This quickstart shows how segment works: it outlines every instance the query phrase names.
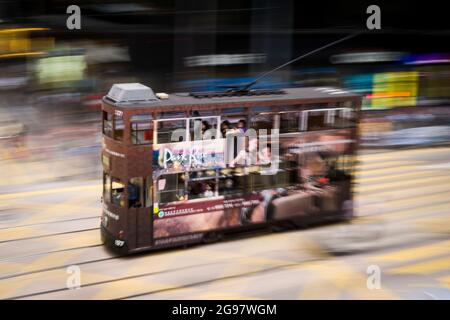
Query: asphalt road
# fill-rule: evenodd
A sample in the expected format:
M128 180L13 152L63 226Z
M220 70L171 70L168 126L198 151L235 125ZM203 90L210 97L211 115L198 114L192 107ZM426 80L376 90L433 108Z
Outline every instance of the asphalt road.
M380 151L360 155L357 177L358 183L356 202L357 219L351 224L337 224L286 232L256 234L252 236L212 244L137 255L125 258L112 255L100 243L99 224L101 184L95 179L64 180L54 176L55 163L16 161L9 159L1 161L0 186L0 298L7 299L353 299L450 299L450 148L441 147L410 150ZM68 290L71 275L69 266L76 266L80 269L81 288Z

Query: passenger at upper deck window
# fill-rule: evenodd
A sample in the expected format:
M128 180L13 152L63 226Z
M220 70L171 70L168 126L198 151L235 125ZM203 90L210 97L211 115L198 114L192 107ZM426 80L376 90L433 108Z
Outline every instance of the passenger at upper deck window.
M231 126L230 122L228 120L224 120L221 125L221 129L222 137L226 137L227 131L232 129Z
M237 125L237 130L243 133L245 133L247 131L247 127L246 120L242 119L240 120L239 121Z

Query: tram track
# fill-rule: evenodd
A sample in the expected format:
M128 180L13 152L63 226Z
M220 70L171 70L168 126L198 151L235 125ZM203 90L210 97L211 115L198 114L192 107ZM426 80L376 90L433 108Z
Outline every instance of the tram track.
M282 269L299 266L306 263L321 260L323 256L316 258L294 263L277 266L254 271L246 272L238 274L200 281L178 286L170 286L167 288L147 291L131 295L122 296L114 299L129 299L156 294L164 292L177 290L215 283L232 279L236 279L256 275L267 272L276 271ZM81 286L81 288L86 288L108 284L127 280L159 275L172 272L183 271L190 269L219 265L229 260L227 259L219 259L209 263L205 263L167 269L160 271L147 272L103 281L98 281ZM61 288L10 297L7 299L24 299L42 296L49 294L61 292L69 290L62 286ZM27 275L37 274L53 270L63 269L72 264L66 264L36 271L13 275L6 277L0 278L0 280L5 280L16 277ZM118 256L76 263L80 265L94 264L122 258ZM270 249L253 255L247 255L245 258L251 259L256 257L265 256L271 252ZM297 249L291 249L289 250L280 250L287 252L293 252ZM419 243L424 239L417 239ZM135 257L145 256L142 254ZM278 254L281 251L277 250ZM408 244L411 245L410 241Z
M74 264L63 264L65 265L60 265L52 267L37 270L26 272L19 273L0 277L0 281L29 275L37 274L45 272L52 271L60 269L65 269ZM79 266L85 265L91 263L95 263L107 261L112 260L119 258L120 257L114 257L100 259L92 260L81 262L77 262L76 265ZM89 247L80 247L82 249L87 248ZM90 248L96 247L98 246L90 246ZM100 246L102 245L97 245Z
M68 233L52 236L48 236L48 235L37 238L25 240L20 240L10 241L0 244L0 260L8 259L11 261L15 259L19 259L31 256L42 256L53 252L68 251L78 248L90 247L94 245L101 245L100 237L98 228L93 230L80 230L75 233ZM77 235L77 239L82 239L84 246L76 245L76 241L73 241L73 234Z
M129 299L156 294L164 292L173 291L205 285L235 279L239 279L244 277L248 277L265 274L270 272L279 271L284 269L297 267L305 265L305 264L320 261L320 259L312 259L300 263L284 264L286 265L277 266L260 270L243 273L242 274L226 276L209 280L201 281L185 285L180 286L172 287L165 289L156 290L132 295L120 297L113 300L124 300Z
M96 245L91 245L76 247L64 249L48 251L47 252L30 254L29 255L25 255L18 257L12 257L0 258L0 262L16 262L25 259L29 258L36 257L36 258L52 254L67 252L84 249L86 249L98 247L103 247L103 245L101 244L94 244ZM40 271L44 269L38 269L40 270L36 270L36 271ZM0 277L0 280L4 278Z
M98 226L94 228L88 228L65 232L51 233L43 235L31 237L25 237L0 241L1 244L24 240L37 239L46 237L50 237L67 234L77 233L81 232L88 231L98 230ZM439 192L435 190L430 189L430 191L426 192L421 191L419 197L426 197L432 195L437 195L444 194L450 191L450 188L446 187ZM374 206L379 205L379 199L374 202L365 203L356 207L359 211L372 208ZM399 210L406 210L409 208L416 208L425 207L429 205L428 203L425 203L421 206L405 206L389 211L383 210L382 214L389 214L389 212L394 212ZM410 198L411 194L406 194L399 197L385 199L385 203L390 203L404 200ZM82 218L78 219L69 219L71 222L80 220L84 220L86 218ZM448 201L441 201L437 203L435 202L432 204L444 204ZM382 191L389 195L389 189L383 189ZM53 251L47 251L39 254L43 255L49 253ZM415 188L414 184L407 187L410 188ZM99 217L89 217L92 219L98 219ZM13 258L20 258L24 256L17 256ZM365 194L364 197L370 196L370 194ZM398 189L398 186L396 186L392 189ZM1 261L8 258L0 258ZM374 195L378 194L375 191ZM11 227L12 230L15 227Z
M116 300L123 300L149 296L161 293L197 287L207 285L215 284L229 280L243 279L249 277L256 276L287 269L303 267L311 263L319 262L332 257L330 254L322 250L319 256L290 263L286 263L235 274L227 275L215 278L192 282L180 285L173 285L167 284L165 288L140 292L135 294L120 296L111 299ZM219 266L228 260L226 259L220 259L213 262L180 267L153 272L148 272L116 278L111 280L97 281L82 285L79 290L87 289L131 280L137 280L144 281L146 277L153 277L166 274L175 273L181 271L186 272L187 270L208 267ZM71 290L65 287L60 288L33 293L14 296L7 298L13 300L36 298L41 299L46 299L45 295L58 294ZM262 256L270 252L261 252L257 255L244 257L250 260ZM409 245L415 245L416 241L408 242ZM391 249L397 247L398 243L391 247L386 247ZM440 239L433 238L432 241L440 241ZM420 243L424 239L419 239L416 244ZM280 250L291 252L295 250ZM240 264L235 259L234 264ZM281 251L277 250L278 254Z
M105 258L80 261L73 263L54 266L26 272L11 274L6 276L0 277L0 281L17 277L28 275L38 274L44 272L66 268L70 265L76 264L77 265L84 265L120 259L138 258L150 254L152 254L143 252L132 256L119 256L117 255ZM35 256L35 257L64 252L68 251L81 250L93 248L99 248L103 246L100 244L98 245L88 246L84 246L76 248L45 252L43 253L33 255L17 257L12 259L0 259L0 261L19 261L27 257ZM413 215L400 220L404 221L414 220L423 216L431 216L435 214L441 214L443 210L438 210L435 212L430 212L423 214ZM250 237L248 234L241 235L237 234L222 242L223 243L237 241ZM450 200L439 202L434 202L433 205L446 204L450 204ZM428 203L421 206L413 206L409 207L417 209L429 207ZM309 230L300 229L291 231L293 232L304 232ZM257 232L259 236L267 235L267 233ZM164 253L168 252L170 254L171 251L159 251L159 253ZM389 212L383 212L383 216L389 215ZM394 217L391 216L391 219L398 220ZM315 229L313 228L308 229L313 231ZM179 250L177 247L173 251ZM287 234L289 231L285 231Z
M430 175L421 178L407 179L404 183L394 184L386 183L391 178L401 178L404 174L417 172L417 168L385 175L385 183L379 181L366 183L367 187L382 185L386 187L357 194L358 197L363 198L364 204L357 207L357 211L371 209L375 206L387 203L396 205L392 208L384 209L378 213L374 209L372 217L380 215L390 220L396 220L395 213L400 210L405 211L414 209L427 208L431 205L436 207L435 211L407 216L404 211L400 218L413 219L419 216L428 216L434 212L438 214L444 212L436 209L440 205L444 206L450 204L450 200L442 200L444 195L450 191L450 187L443 185L436 193L436 188L420 184L423 180L441 176L446 172L445 170L435 171L430 171ZM64 252L74 252L78 250L82 259L74 259L70 263L54 264L40 269L14 273L0 277L2 281L27 276L40 278L47 272L60 270L64 271L69 265L89 265L96 266L101 263L118 260L127 259L126 257L112 256L98 258L97 254L103 246L99 244L90 245L54 250L50 250L38 253L0 258L0 261L15 263L34 257L38 258L60 254L64 256ZM161 292L193 287L234 278L240 278L263 272L265 270L258 270L252 272L195 282L179 286L174 286L164 289L148 291L130 295L125 295L116 299L128 299L137 298L148 295L150 296ZM58 232L39 236L18 238L0 242L0 244L10 244L13 249L18 240L38 240L45 237L54 237L56 243L62 235L75 234L86 231L97 231L98 227L65 232ZM163 270L159 272L150 272L86 284L83 288L126 280L155 275L182 270L186 270L186 267ZM73 222L91 219L97 219L101 216L90 216L72 219L52 220L44 222L3 227L0 230L11 230L22 227L30 227L56 223ZM57 289L22 295L18 295L7 299L21 299L31 298L47 294L62 292L68 288L62 287ZM358 169L370 175L370 171L389 168L410 167L418 167L423 165L425 161L402 166L394 165L387 167L381 167L374 161L374 166L368 170ZM187 268L198 268L223 263L224 259L220 259L210 263L193 265ZM397 195L391 191L407 190L418 189L418 198L412 197L412 192L404 192ZM405 200L412 199L416 200L422 197L425 201L420 201L420 204L406 203ZM270 268L266 271L288 268L290 264ZM384 194L393 196L382 201L379 196ZM439 199L427 201L426 197L437 195ZM133 256L132 259L141 257L149 254L148 252ZM91 258L85 259L90 255L85 252L90 250L92 251ZM58 259L51 258L50 260L58 263ZM148 256L156 257L152 253ZM392 164L397 160L392 159ZM227 239L227 242L235 240ZM112 265L118 265L115 261ZM291 265L298 265L297 262ZM390 219L387 217L391 214Z
M108 280L92 282L87 284L81 285L80 289L123 281L142 278L145 277L154 276L192 269L206 267L217 266L229 262L229 259L223 258L211 262L173 268L169 268L164 270L141 273L133 275ZM218 278L189 284L188 286L199 285L213 282L227 279L243 277L265 271L274 270L281 267L292 266L318 261L324 258L322 255L320 257L303 260L300 262L296 262L275 267L268 268L261 270L243 273L237 275ZM17 296L8 297L9 300L29 298L42 295L61 292L69 290L69 289L65 287L60 288ZM241 257L241 259L248 259L257 258L270 252L271 251L263 252L258 252L258 254ZM178 287L169 288L172 290L180 289L186 286L176 286ZM293 252L294 249L290 250L277 250L277 252L283 251L286 252ZM119 299L126 299L127 297L116 298ZM156 293L161 290L158 290L150 293ZM148 291L141 295L149 294Z
M79 261L75 263L66 264L25 272L13 274L6 276L0 277L0 281L26 275L38 274L43 272L55 270L67 267L74 264L79 265L83 265L117 259L126 259L143 257L151 253L149 252L145 252L137 253L131 256L126 256L114 255L112 252L108 251L112 256L107 258ZM46 252L32 255L17 257L10 259L0 259L0 261L18 262L23 259L31 257L36 257L45 256L51 254L60 253L70 251L87 249L99 247L104 247L100 244L98 245L84 246L80 247L60 250ZM237 241L254 236L262 236L272 233L264 229L255 231L251 232L247 232L240 234L235 234L231 237L224 241L221 243ZM178 247L171 249L163 249L152 252L154 253L168 253L179 250L181 249ZM196 243L190 246L195 247Z
M96 215L98 216L92 216L77 218L69 219L55 220L44 222L33 223L29 224L17 225L4 227L0 227L0 230L5 230L17 228L27 227L43 225L59 223L76 221L94 219L99 219L100 217L100 215Z
M60 232L49 234L42 235L38 236L33 236L20 238L5 240L0 241L0 244L2 244L16 241L29 240L42 238L47 237L62 235L77 233L82 232L95 230L100 229L97 227L95 228L89 228L77 230L70 231Z

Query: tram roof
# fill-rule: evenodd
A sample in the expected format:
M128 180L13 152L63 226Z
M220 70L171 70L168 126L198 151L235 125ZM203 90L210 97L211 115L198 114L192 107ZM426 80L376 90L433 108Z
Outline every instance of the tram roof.
M281 90L285 93L277 94L251 95L242 95L219 97L210 97L198 98L193 96L188 93L171 93L167 99L158 99L142 102L126 102L114 101L106 96L103 97L103 102L109 105L125 109L155 109L155 110L184 109L181 107L211 107L215 106L220 107L234 107L238 106L243 107L259 106L264 105L268 106L273 105L280 105L316 103L351 100L359 99L362 96L343 89L332 87L304 87L300 88L286 88Z

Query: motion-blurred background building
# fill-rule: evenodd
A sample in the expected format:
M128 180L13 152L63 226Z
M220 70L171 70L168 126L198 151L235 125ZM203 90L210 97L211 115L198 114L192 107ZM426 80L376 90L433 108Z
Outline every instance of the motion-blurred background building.
M363 94L365 115L361 127L365 146L385 146L440 142L449 140L450 58L448 17L445 9L438 11L439 3L415 4L408 1L377 3L381 9L381 30L368 31L366 26L368 2L336 1L250 0L148 1L76 1L81 9L81 30L68 30L66 8L74 2L63 0L2 0L0 4L0 110L1 134L4 141L14 141L13 147L26 146L27 151L44 148L67 152L96 154L101 139L87 141L77 132L85 132L88 137L98 132L100 99L114 82L143 82L158 92L223 90L223 86L247 83L262 73L302 54L359 30L365 33L301 60L261 80L255 87L338 86ZM27 136L26 142L14 140L10 138Z

